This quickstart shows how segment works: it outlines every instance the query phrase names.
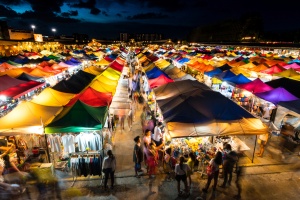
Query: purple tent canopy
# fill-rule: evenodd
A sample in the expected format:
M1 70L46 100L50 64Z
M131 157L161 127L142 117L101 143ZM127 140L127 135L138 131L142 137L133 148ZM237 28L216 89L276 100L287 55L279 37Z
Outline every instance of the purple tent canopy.
M276 105L280 102L283 101L287 101L298 100L298 98L293 95L283 88L282 87L278 87L278 88L265 92L260 93L256 93L255 95L260 98L265 100L271 102Z

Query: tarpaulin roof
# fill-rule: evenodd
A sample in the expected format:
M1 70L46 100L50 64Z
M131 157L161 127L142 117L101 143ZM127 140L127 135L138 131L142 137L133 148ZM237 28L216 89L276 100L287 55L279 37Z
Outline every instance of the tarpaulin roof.
M109 67L101 74L104 76L108 77L110 79L115 80L119 80L121 74L122 73Z
M293 80L288 78L282 78L278 79L266 82L265 83L270 86L274 88L281 87L282 87L295 96L299 98L300 98L300 81Z
M115 93L118 82L117 80L110 79L105 76L103 74L101 75L95 79L94 80L90 85L90 87L97 91L101 92L106 93L108 92L113 94Z
M280 66L275 65L270 68L259 72L262 72L260 73L271 74L271 75L274 74L279 73L285 70L284 68Z
M66 93L54 90L55 89L49 88L45 88L38 96L31 100L31 102L42 105L47 106L63 106L67 104L74 96L74 94Z
M174 79L182 77L187 73L185 73L178 68L176 67L172 67L174 68L171 68L167 70L165 70L165 73L172 79Z
M210 77L213 77L214 76L222 73L222 70L218 68L215 69L207 72L204 72L204 74Z
M78 94L72 99L70 101L66 106L70 106L75 104L77 100L79 100L84 103L90 106L97 107L103 106L107 106L111 103L112 99L112 94L110 93L105 93L99 92L95 90L90 87L89 87L82 92L83 93Z
M288 69L279 73L278 73L272 75L283 77L290 77L297 76L300 74L298 73L292 68L291 68L289 69Z
M173 80L169 78L162 74L158 77L153 79L149 79L149 81L148 79L149 85L151 89L171 82L175 82Z
M47 72L39 68L36 68L32 70L29 74L33 76L44 77L48 77L53 76L56 74L53 72Z
M283 88L281 87L265 92L257 93L255 95L260 98L265 100L271 102L276 105L281 101L288 101L297 100L298 98L293 95Z
M45 133L49 133L72 132L77 132L86 131L101 130L103 125L104 125L107 114L108 106L98 107L92 107L87 105L80 101L78 101L72 106L65 106L61 113L55 117L55 118L51 123L47 125L45 129Z
M282 101L277 104L283 107L288 108L288 109L293 111L299 114L300 114L300 99L296 100L288 101Z
M45 85L45 82L29 81L28 82L19 84L15 86L11 87L8 89L1 91L0 94L1 95L15 99L19 98L20 97L25 94L29 93L29 92Z
M25 132L20 132L20 134L25 133L35 133L38 131L39 133L43 133L43 126L44 126L51 122L54 118L62 109L62 107L43 106L32 102L30 102L24 101L26 102L21 102L19 105L6 115L4 117L0 118L0 132L2 133L8 131L12 132L13 131L17 132L19 128ZM38 130L38 129L42 129L42 130Z
M256 79L251 82L243 84L239 84L235 86L242 89L243 89L255 94L257 93L264 92L274 89L272 87L268 85L263 82L258 78Z
M89 67L84 69L85 72L95 75L97 75L101 74L104 70L99 67L95 66L91 66Z
M195 81L186 80L185 81L170 83L155 89L154 90L157 102L167 123L168 129L172 137L196 136L211 135L218 135L261 134L266 133L267 127L264 126L260 120L255 118L255 117L232 101L221 94L213 91L205 85ZM223 105L221 106L215 106L217 105Z
M292 63L292 64L287 65L282 68L288 69L293 68L291 69L296 69L300 68L300 65L296 63Z
M21 68L14 68L9 70L3 71L5 72L0 72L0 76L4 75L8 75L8 76L16 78L17 77L21 75L22 73L27 72L25 73L29 73L33 70L31 68L23 67Z
M170 65L171 64L167 61L163 59L158 59L160 60L155 61L154 64L161 69L162 69Z
M82 91L85 87L91 83L91 82L95 77L95 75L91 74L88 73L81 70L79 72L74 75L72 75L70 79L61 81L53 87L52 88L58 91L67 93L71 93L76 94Z
M27 81L34 80L32 81L37 81L42 82L40 81L44 81L46 80L42 77L33 76L28 74L24 72L25 73L23 73L18 77L17 78L17 79Z
M222 80L226 78L235 77L236 75L232 72L230 70L226 70L228 71L225 71L220 74L215 75L214 77L219 79Z
M185 74L185 75L179 78L173 79L175 81L191 80L196 80L194 77L189 74Z
M116 61L114 61L108 66L115 70L116 70L120 72L122 72L122 70L124 66Z
M211 90L209 87L204 84L199 82L196 80L182 80L184 81L180 81L164 85L154 89L155 94L156 96L156 100L159 100L176 96L189 92L199 90L199 89L204 90Z
M167 77L168 77L167 74L157 67L154 67L154 68L146 72L146 76L147 74L148 79L153 79L158 77L162 75L166 76Z
M234 85L239 84L243 84L251 82L251 80L250 80L242 74L239 74L233 77L225 78L223 80L230 83L233 83Z
M218 68L223 71L230 70L232 67L226 63L226 64L223 65L219 67Z
M13 78L7 75L2 75L4 76L0 76L0 91L3 91L10 88L23 83L25 83L28 81L24 81L17 79Z
M167 123L167 127L171 137L194 137L205 136L228 135L251 135L268 134L268 129L259 119L251 118L243 119L227 122L221 122L217 121L209 123L204 124L200 123L191 123L169 122Z

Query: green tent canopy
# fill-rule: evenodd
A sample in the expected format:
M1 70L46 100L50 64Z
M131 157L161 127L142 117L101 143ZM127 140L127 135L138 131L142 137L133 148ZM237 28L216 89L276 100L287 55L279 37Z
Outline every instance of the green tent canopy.
M49 125L45 127L45 133L51 133L74 132L81 132L88 131L101 130L105 122L108 110L108 106L96 107L89 106L78 100L73 106L65 106L63 110Z

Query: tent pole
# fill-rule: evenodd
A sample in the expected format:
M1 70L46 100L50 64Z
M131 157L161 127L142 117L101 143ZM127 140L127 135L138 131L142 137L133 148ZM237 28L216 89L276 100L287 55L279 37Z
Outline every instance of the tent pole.
M256 147L257 139L257 134L255 137L255 141L253 153L252 158L252 164L254 160L254 156Z
M50 163L51 162L49 153L49 149L47 139L47 134L45 134L45 136L46 148L48 163Z

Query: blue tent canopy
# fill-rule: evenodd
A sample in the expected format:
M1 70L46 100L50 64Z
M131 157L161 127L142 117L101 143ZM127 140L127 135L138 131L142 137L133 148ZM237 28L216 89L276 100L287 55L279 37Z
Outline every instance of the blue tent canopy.
M149 71L146 72L147 77L149 78L147 79L153 79L159 77L161 75L163 75L169 78L166 73L165 73L157 67L155 67Z
M234 84L232 85L239 84L243 84L251 82L251 80L250 80L242 74L239 74L233 77L225 78L222 79L225 81Z
M221 80L225 80L224 79L236 76L234 73L229 70L225 71L220 74L215 75L214 77L215 77Z
M181 64L182 64L189 61L191 59L185 58L183 58L177 61L177 62Z
M232 67L226 63L227 64L225 64L220 67L218 68L223 71L230 70Z
M223 71L221 69L217 68L213 70L208 72L204 72L204 74L210 77L212 77L216 75L221 74Z
M155 95L160 98L158 98L157 102L161 110L164 117L165 121L170 122L195 123L204 123L211 122L215 120L223 121L238 120L244 118L254 118L254 116L229 99L224 96L218 92L213 91L204 87L198 87L194 90L190 90L189 92L182 93L166 98L161 97L159 93ZM170 83L173 84L177 83L177 87L181 87L180 82ZM217 105L223 105L221 106L215 106Z

